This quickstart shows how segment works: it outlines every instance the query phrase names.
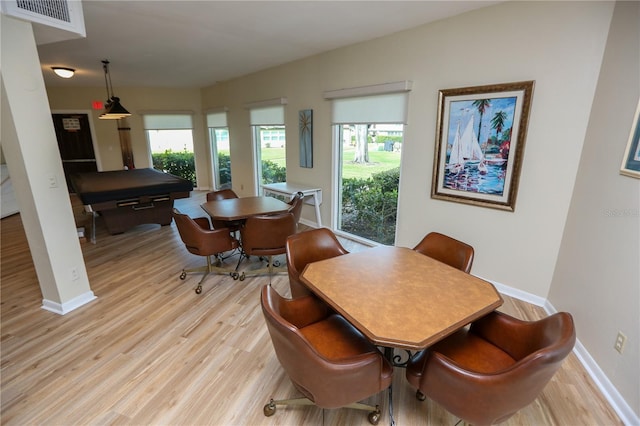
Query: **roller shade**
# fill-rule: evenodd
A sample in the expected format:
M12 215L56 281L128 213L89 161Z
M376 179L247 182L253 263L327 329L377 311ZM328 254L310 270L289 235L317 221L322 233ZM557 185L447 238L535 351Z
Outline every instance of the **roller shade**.
M280 105L276 106L273 106L257 108L252 108L250 111L250 123L252 126L265 125L284 125L284 107Z
M332 101L332 124L391 124L400 123L407 124L408 102L408 95L412 88L412 82L408 80L394 82L325 91L323 95L325 99Z
M405 92L349 98L335 99L332 102L332 120L333 124L343 124L406 123L407 119L408 99L408 93Z
M226 112L220 112L216 113L211 113L207 114L207 127L210 128L227 127L227 116Z
M188 114L149 114L147 115L143 115L143 121L145 130L164 130L187 129L193 129L192 116Z

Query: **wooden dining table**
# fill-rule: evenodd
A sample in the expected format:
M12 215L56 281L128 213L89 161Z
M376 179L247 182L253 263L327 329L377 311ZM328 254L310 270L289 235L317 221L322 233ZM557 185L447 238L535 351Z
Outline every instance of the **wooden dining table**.
M243 197L212 201L208 201L200 205L202 209L214 219L226 221L235 221L247 219L249 217L258 215L283 213L288 211L290 205L273 197L265 196L251 196L249 197Z
M307 264L301 275L301 280L317 295L342 315L376 345L409 350L422 350L475 320L493 311L503 303L503 299L491 283L447 265L408 248L387 246L382 246Z
M408 248L389 246L381 246L310 263L305 267L300 278L312 291L346 319L376 345L384 347L384 355L394 366L405 367L407 362L398 362L403 358L394 354L394 349L404 349L411 357L411 351L423 350L473 321L491 312L502 304L503 300L492 284ZM388 388L390 425L394 426L392 386Z

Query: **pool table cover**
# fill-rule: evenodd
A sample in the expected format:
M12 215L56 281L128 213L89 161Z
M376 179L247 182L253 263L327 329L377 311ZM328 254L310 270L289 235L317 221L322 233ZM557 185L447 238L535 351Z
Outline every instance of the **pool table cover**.
M171 223L172 217L173 199L188 198L194 187L190 181L176 176L152 169L133 169L102 172L75 173L70 176L72 187L84 205L85 210L93 214L91 234L91 240L95 243L95 214L102 216L110 234L116 234L121 233L134 226L142 224L152 223L167 225Z
M100 172L94 172L78 173L71 175L72 186L84 205L90 205L98 203L134 198L144 195L148 196L166 194L173 192L189 192L193 190L193 184L186 179L153 169L144 169L122 170Z

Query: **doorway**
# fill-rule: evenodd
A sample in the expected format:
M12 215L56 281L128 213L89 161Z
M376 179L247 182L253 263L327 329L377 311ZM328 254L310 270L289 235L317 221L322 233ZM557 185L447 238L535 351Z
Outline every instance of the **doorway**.
M72 193L73 189L70 184L69 175L74 173L83 172L93 172L98 171L97 163L89 121L88 114L74 113L52 114L53 121L65 176L69 192Z

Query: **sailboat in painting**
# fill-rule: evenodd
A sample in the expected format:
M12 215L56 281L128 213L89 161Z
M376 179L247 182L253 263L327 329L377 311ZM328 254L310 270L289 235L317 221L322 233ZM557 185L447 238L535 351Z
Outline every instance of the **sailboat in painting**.
M484 163L485 158L474 131L474 118L473 114L467 123L461 135L460 130L460 123L458 123L447 166L449 172L455 174L459 173L463 170L466 163L471 162L478 162L478 169L481 174L486 173L487 169Z

